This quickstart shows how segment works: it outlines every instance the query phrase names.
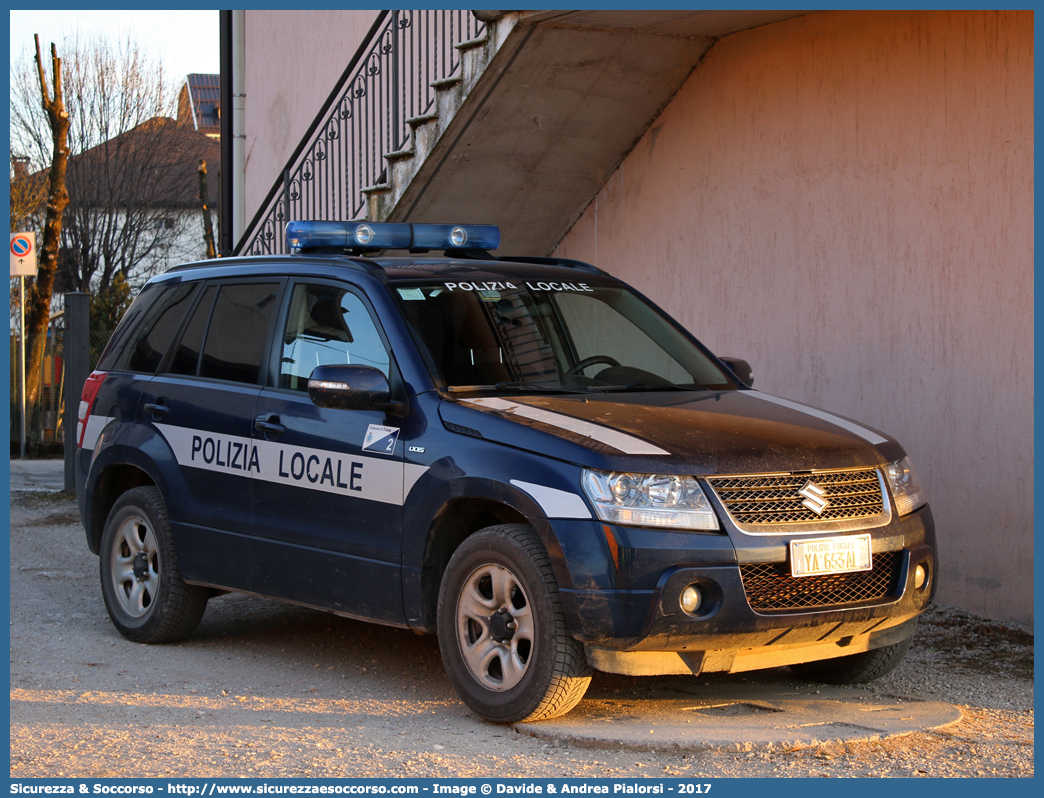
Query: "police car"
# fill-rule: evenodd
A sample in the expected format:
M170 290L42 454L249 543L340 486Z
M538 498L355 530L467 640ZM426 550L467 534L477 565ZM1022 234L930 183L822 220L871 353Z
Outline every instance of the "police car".
M843 683L874 679L899 663L935 590L936 546L932 516L916 474L898 441L861 423L751 389L747 363L718 358L641 294L591 265L563 259L495 257L501 234L492 226L291 221L285 233L293 255L229 259L183 265L151 280L135 299L83 389L77 428L79 506L90 550L100 556L101 591L113 625L129 640L161 644L191 635L211 598L229 590L272 597L350 617L437 634L448 676L464 701L480 716L503 723L565 714L582 698L594 669L631 676L733 672L788 665L807 678Z

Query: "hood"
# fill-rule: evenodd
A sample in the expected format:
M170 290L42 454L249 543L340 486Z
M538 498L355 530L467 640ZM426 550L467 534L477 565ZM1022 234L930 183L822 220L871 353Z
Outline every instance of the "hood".
M857 422L791 401L752 390L716 392L662 392L486 397L442 403L442 420L479 432L483 438L586 466L607 470L636 470L699 474L728 473L756 473L877 466L903 457L905 453L894 439Z

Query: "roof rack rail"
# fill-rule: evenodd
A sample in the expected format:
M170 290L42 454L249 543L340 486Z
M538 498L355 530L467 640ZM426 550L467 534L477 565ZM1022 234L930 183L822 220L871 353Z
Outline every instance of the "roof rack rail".
M386 278L387 274L383 266L376 262L360 255L342 251L340 255L345 265L351 268L353 268L381 278Z
M608 273L591 264L581 261L572 259L545 257L515 256L497 256L496 260L500 261L513 262L529 263L541 265L555 265L563 267L605 276L610 276Z
M349 251L344 248L329 247L313 249L301 255L290 256L296 259L307 259L310 255L329 256L339 257L341 265L380 277L386 277L386 271L380 264L370 259ZM250 262L267 261L275 261L286 264L286 255L263 255L261 256L236 256L232 257L197 261L177 265L167 270L169 272L206 268L241 265L247 257Z
M326 246L311 247L299 253L292 253L289 257L295 260L315 256L332 256L340 258L345 266L376 275L385 275L386 273L383 267L378 263L365 256L366 252L372 254L378 250L350 247Z
M482 249L469 249L447 248L443 252L444 257L462 260L470 260L493 261L497 260L496 256L492 255L488 250ZM420 254L429 250L424 250L418 253L411 249L410 253Z

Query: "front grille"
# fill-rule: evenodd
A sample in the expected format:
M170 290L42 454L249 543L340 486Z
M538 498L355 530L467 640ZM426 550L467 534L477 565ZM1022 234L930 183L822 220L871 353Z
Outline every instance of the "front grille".
M741 576L748 602L754 611L819 609L837 605L845 605L884 599L898 592L898 582L903 563L903 550L873 554L873 570L839 574L791 577L788 563L749 564L741 565Z
M709 482L738 525L802 523L856 519L876 516L885 512L877 470L865 469L856 471L770 475L710 477ZM811 481L823 491L828 504L821 515L801 504L807 498L798 493Z

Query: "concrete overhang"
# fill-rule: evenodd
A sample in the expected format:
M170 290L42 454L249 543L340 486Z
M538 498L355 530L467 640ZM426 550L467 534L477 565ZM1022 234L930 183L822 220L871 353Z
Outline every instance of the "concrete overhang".
M546 254L558 243L714 43L722 36L807 13L800 11L533 11L508 13L490 25L500 45L410 181L384 216L387 221L496 223L502 228L504 254Z
M563 10L559 11L531 11L523 13L522 21L528 23L558 23L581 27L597 27L609 29L623 29L665 35L721 38L736 32L762 26L805 14L810 12L797 10L672 10L663 11L621 10Z

